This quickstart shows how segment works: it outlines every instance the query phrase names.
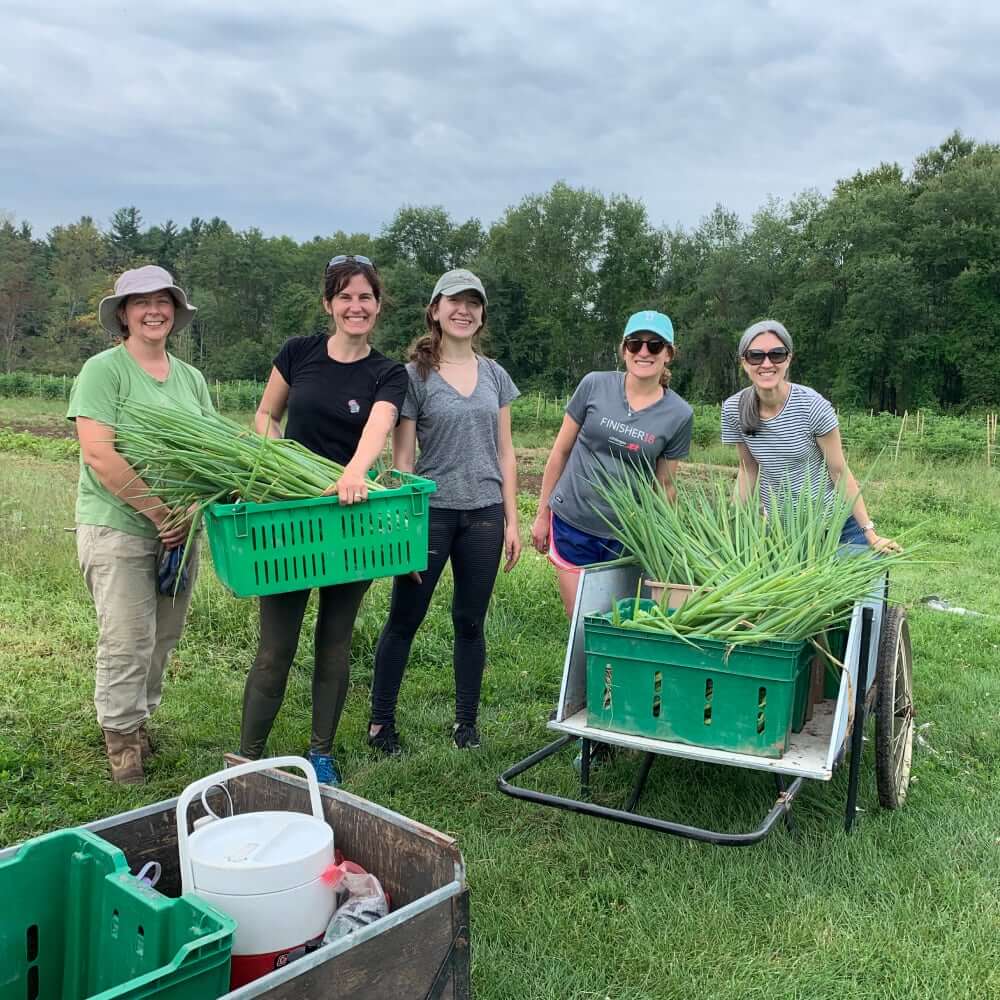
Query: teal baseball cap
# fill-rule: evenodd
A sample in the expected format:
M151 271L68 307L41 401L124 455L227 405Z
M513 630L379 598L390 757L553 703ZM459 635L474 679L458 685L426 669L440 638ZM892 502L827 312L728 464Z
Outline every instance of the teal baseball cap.
M626 324L623 339L635 334L642 332L655 334L668 343L674 345L674 331L672 323L668 316L660 312L652 310L646 310L632 314Z

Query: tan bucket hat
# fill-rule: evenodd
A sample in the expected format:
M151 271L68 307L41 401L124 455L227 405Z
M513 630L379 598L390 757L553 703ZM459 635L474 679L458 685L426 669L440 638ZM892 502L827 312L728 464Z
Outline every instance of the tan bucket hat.
M176 333L188 326L192 322L197 308L189 304L185 292L175 284L171 274L163 268L152 264L124 271L115 283L113 295L103 298L99 305L98 313L100 322L104 329L114 336L121 336L122 332L117 315L119 305L127 296L165 290L170 292L176 303L175 318L171 332Z

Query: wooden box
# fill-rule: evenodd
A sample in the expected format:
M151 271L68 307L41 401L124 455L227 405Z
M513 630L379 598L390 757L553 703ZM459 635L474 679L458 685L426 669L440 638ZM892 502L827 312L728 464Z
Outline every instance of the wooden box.
M253 997L287 1000L465 1000L471 996L470 969L469 897L463 860L454 840L432 829L350 793L320 785L325 816L334 829L337 849L376 875L391 896L393 910L387 917L225 995L226 1000L248 1000ZM175 812L176 798L88 824L87 828L122 849L134 873L148 861L159 861L163 871L157 889L169 897L180 894ZM237 812L284 809L310 812L306 780L280 771L267 771L236 778L227 783ZM228 806L218 789L208 795L213 808L221 812ZM205 812L197 800L190 809L191 821ZM241 758L226 755L227 766L241 762Z

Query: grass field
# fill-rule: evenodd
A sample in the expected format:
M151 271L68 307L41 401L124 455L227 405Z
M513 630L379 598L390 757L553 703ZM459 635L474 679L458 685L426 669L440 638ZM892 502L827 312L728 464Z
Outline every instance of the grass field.
M373 650L385 613L390 584L376 583L362 610L356 634L352 688L337 743L348 789L455 836L466 858L472 897L473 983L478 998L629 998L986 998L1000 996L1000 591L995 571L1000 555L998 474L982 467L900 464L880 463L869 488L869 504L883 531L931 541L930 556L894 579L894 595L911 604L919 730L910 798L898 814L878 810L869 746L861 789L862 816L852 837L842 831L846 768L829 783L809 783L795 804L796 835L780 829L759 846L739 851L700 845L517 802L495 791L496 774L549 740L545 720L556 699L566 631L550 568L530 549L513 573L499 581L488 625L489 663L483 691L483 750L464 754L448 748L452 698L447 580L416 640L398 714L407 755L398 761L376 760L363 746ZM140 789L111 786L91 705L95 616L76 566L72 527L76 468L73 460L41 457L18 450L0 455L0 845L174 796L191 780L220 766L221 754L237 746L242 686L255 645L255 603L229 598L207 568L199 579L187 630L170 669L164 703L152 727L161 749ZM652 772L642 808L654 814L730 830L755 826L773 793L767 776L664 760ZM268 748L275 753L300 753L307 743L311 641L306 627L285 704ZM636 760L624 754L593 777L595 799L616 805L627 792ZM573 794L575 777L568 753L540 768L535 786ZM945 614L919 606L930 593L984 614L980 617Z

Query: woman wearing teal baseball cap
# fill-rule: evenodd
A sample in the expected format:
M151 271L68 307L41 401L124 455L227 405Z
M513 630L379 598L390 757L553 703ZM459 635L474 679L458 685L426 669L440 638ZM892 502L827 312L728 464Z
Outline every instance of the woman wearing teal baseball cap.
M694 412L670 387L670 365L675 356L674 331L669 316L649 309L632 315L627 322L619 349L626 371L591 372L582 379L566 407L565 415L545 466L536 517L532 526L532 542L539 552L546 553L557 569L560 593L568 617L573 613L580 566L617 559L621 551L620 543L610 537L604 517L613 519L612 510L590 485L596 468L616 475L622 462L654 469L657 481L670 497L675 493L674 479L678 462L689 454Z

